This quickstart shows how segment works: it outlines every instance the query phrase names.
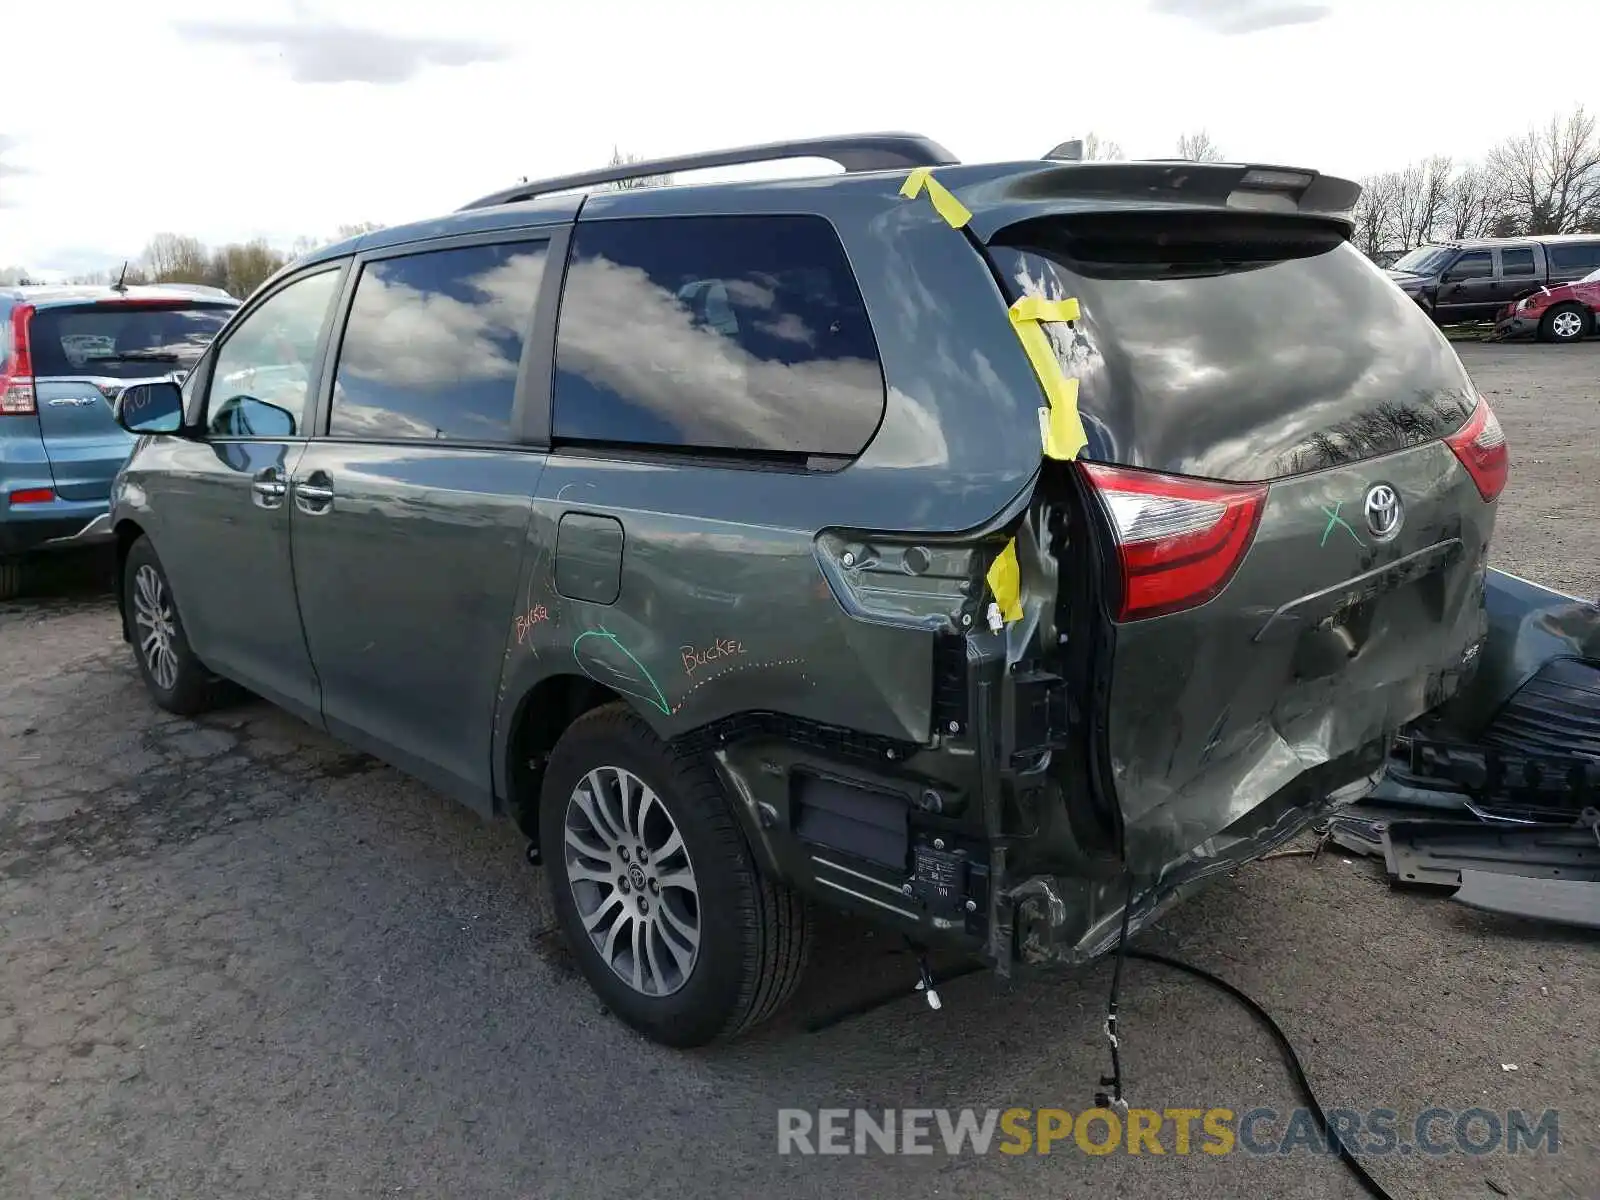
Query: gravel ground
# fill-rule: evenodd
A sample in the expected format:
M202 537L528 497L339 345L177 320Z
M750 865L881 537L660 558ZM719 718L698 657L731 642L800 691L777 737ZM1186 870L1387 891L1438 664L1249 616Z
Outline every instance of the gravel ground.
M1335 1197L1361 1194L1337 1163L1319 1157L1087 1156L1069 1146L1049 1156L781 1158L775 1151L778 1108L1088 1106L1106 1062L1101 1023L1109 970L1002 986L984 974L950 983L939 1014L909 998L817 1034L805 1022L912 973L892 944L850 921L827 921L798 1003L778 1021L731 1047L683 1055L648 1045L603 1014L551 933L541 874L524 864L520 839L259 702L192 723L163 716L145 699L92 561L59 567L39 596L0 607L0 1197L616 1196L948 1196ZM1559 1154L1381 1158L1369 1165L1397 1197L1592 1197L1600 1169L1600 1055L1593 1029L1600 961L1594 938L1493 919L1432 896L1389 891L1377 865L1333 855L1259 862L1190 901L1139 941L1216 970L1264 1002L1291 1035L1325 1104L1399 1110L1403 1122L1427 1107L1560 1110ZM1502 507L1496 565L1584 595L1600 594L1600 343L1572 348L1461 346L1463 357L1499 412L1515 449L1514 480ZM1290 1110L1296 1098L1269 1039L1238 1006L1182 977L1136 961L1127 967L1122 1016L1130 1097L1135 1106Z
M1489 398L1507 434L1512 454L1512 475L1500 507L1492 565L1585 598L1600 598L1600 419L1600 341L1592 340L1574 346L1556 347L1527 343L1501 345L1464 343L1455 346L1480 390Z

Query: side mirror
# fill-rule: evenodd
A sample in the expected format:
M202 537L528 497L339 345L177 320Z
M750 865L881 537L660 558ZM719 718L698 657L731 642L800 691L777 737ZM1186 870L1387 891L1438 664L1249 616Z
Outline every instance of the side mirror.
M177 383L164 380L130 385L121 392L116 405L115 418L120 426L131 433L139 435L176 433L181 429L183 422L182 391Z

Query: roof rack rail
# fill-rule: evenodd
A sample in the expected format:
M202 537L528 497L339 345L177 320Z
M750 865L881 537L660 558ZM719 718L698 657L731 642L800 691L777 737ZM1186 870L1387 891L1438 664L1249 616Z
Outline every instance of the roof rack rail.
M948 150L922 135L898 132L883 132L786 141L617 165L563 177L520 183L464 205L461 211L513 203L549 194L643 177L687 171L804 158L819 158L834 162L847 173L956 164L957 160Z

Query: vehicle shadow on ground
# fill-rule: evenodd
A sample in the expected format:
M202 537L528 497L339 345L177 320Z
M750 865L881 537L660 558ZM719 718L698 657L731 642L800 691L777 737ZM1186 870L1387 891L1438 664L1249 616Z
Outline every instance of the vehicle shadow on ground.
M103 600L111 595L114 587L115 557L111 547L100 547L42 555L25 560L20 594L12 600L0 600L0 614L13 610L43 610L53 612L64 606L88 600Z

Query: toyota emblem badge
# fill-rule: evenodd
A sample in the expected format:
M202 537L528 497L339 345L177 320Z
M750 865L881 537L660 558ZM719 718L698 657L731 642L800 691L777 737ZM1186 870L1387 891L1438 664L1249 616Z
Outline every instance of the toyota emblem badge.
M1392 486L1385 484L1376 484L1368 490L1364 504L1365 519L1371 534L1377 541L1387 541L1398 533L1402 519L1402 506L1397 492Z

